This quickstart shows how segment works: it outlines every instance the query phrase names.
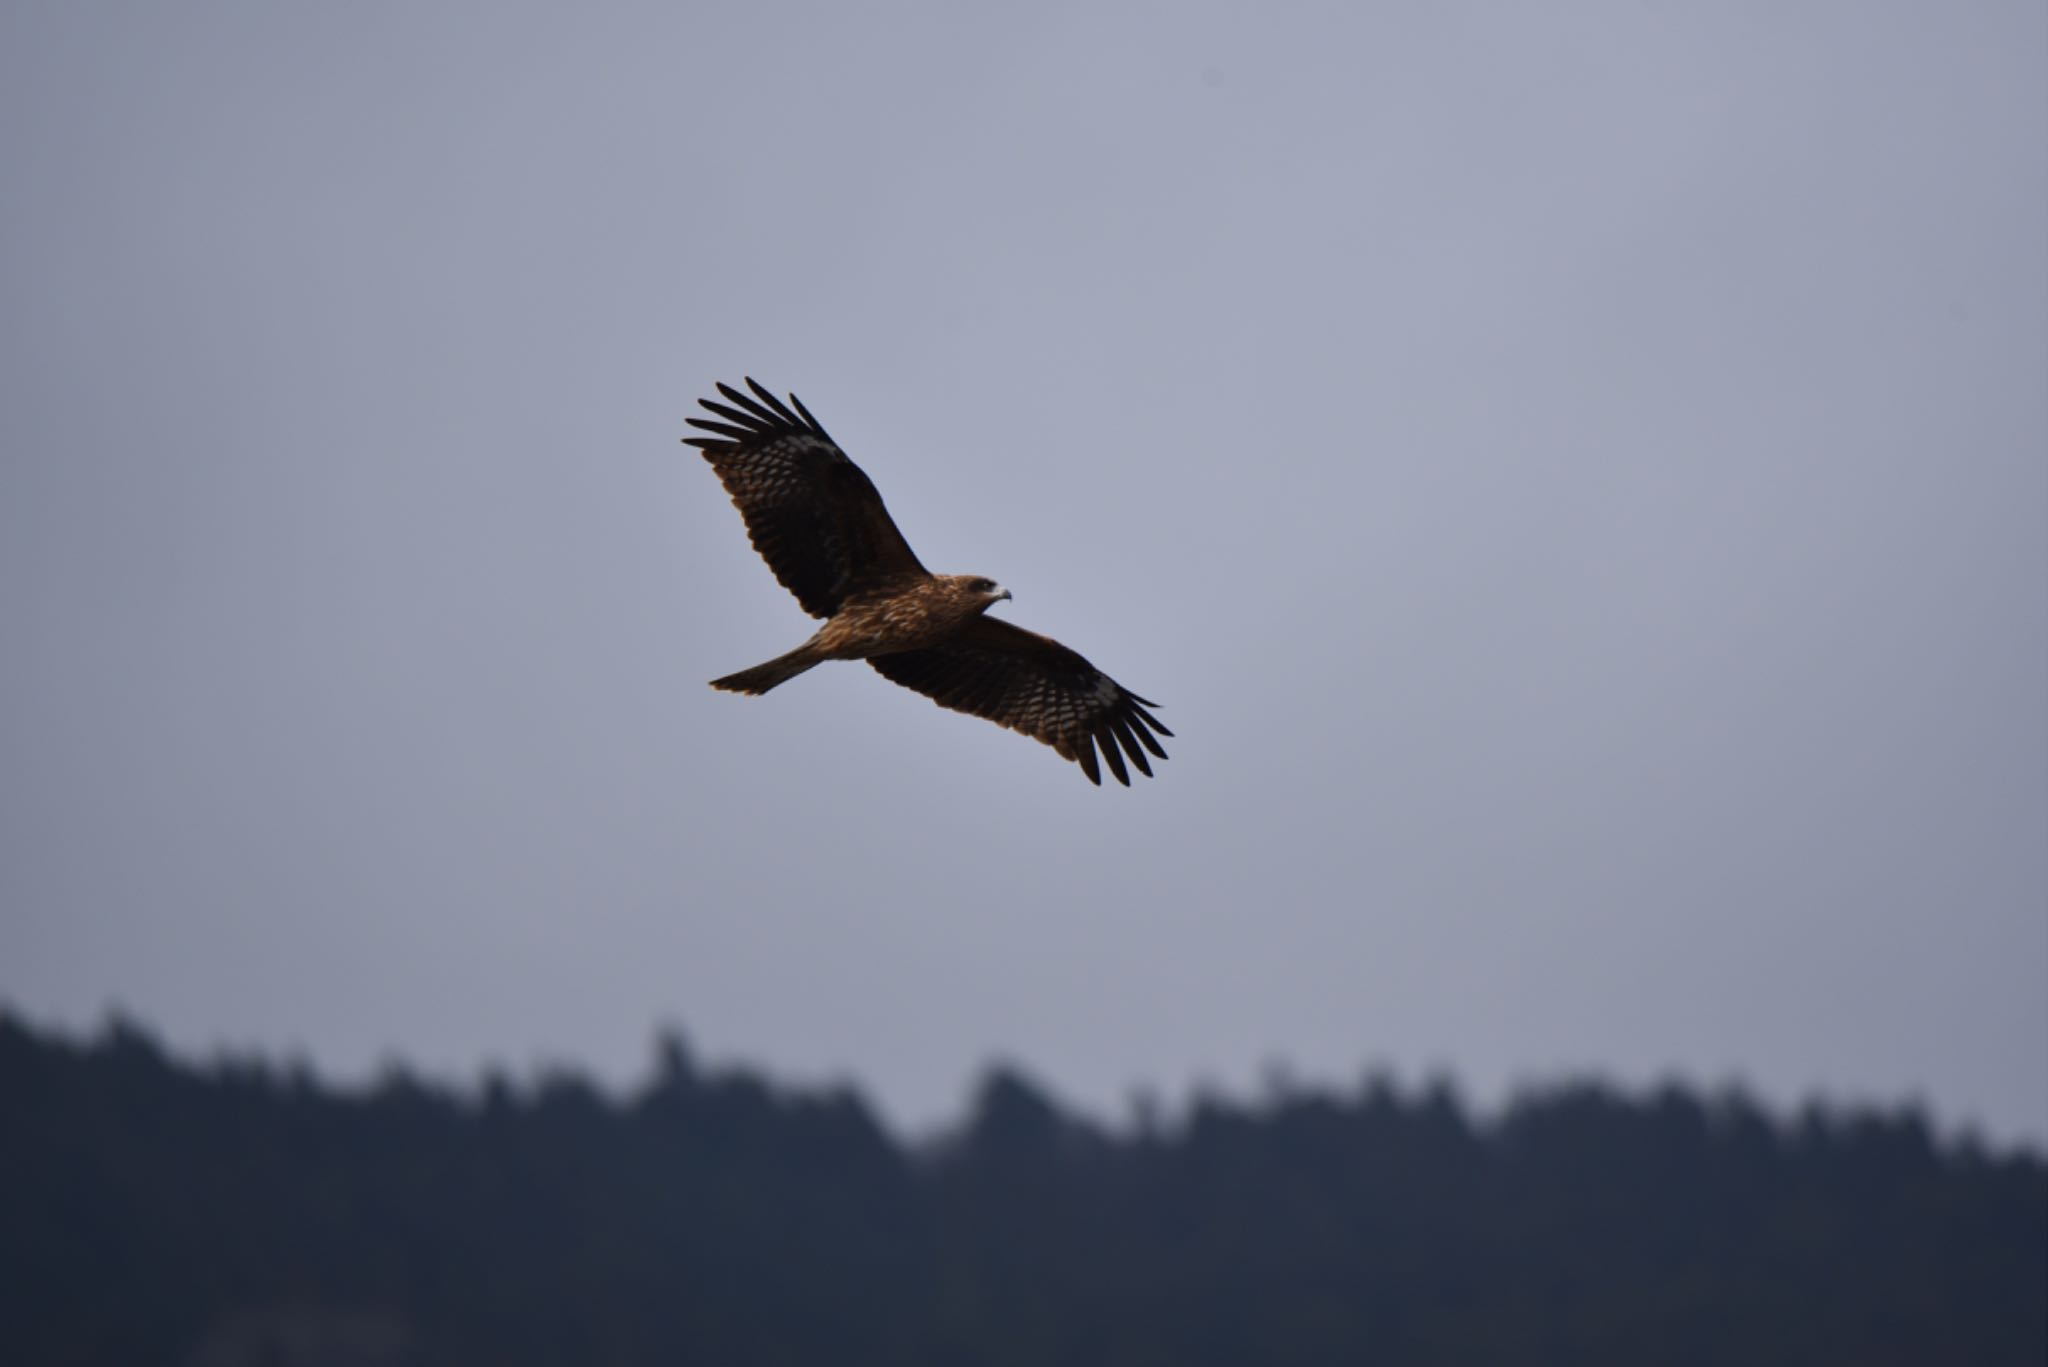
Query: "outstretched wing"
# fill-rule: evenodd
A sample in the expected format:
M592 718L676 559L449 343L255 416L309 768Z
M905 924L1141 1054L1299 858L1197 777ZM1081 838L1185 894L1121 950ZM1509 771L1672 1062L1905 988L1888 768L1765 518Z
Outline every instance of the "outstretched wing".
M721 382L716 388L730 403L699 400L718 420L690 418L688 424L716 435L685 437L684 441L701 449L742 515L752 543L779 580L813 617L830 617L850 595L888 580L926 573L890 517L874 484L841 450L793 393L786 405L749 377L751 397Z
M1146 776L1152 773L1145 750L1163 760L1167 755L1154 735L1173 735L1147 709L1156 705L1123 688L1077 653L1048 638L994 618L980 616L942 646L873 657L868 662L886 678L928 696L943 707L982 717L1046 743L1064 758L1077 762L1093 783L1101 784L1096 747L1117 779L1129 786L1124 755Z

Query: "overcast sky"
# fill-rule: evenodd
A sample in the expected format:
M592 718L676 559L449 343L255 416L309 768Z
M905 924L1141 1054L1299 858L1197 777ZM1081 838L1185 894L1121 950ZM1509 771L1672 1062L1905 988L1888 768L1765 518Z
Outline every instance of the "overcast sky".
M1116 1117L1134 1086L1251 1088L1271 1060L1316 1083L1446 1070L1480 1102L1562 1075L1749 1083L1770 1099L1927 1100L1944 1122L2048 1143L2048 14L2040 3L1428 4L1318 6L6 5L0 37L0 1004L75 1029L122 1005L188 1052L256 1048L358 1079L394 1055L452 1077L555 1059L634 1079L658 1024L793 1079L855 1078L906 1126L951 1116L986 1060L1017 1059L1069 1100ZM1156 780L1098 791L1048 750L840 664L755 700L704 683L796 645L813 626L760 562L682 423L714 382L746 374L797 392L876 481L924 562L1010 586L1001 616L1058 637L1149 698L1179 735Z

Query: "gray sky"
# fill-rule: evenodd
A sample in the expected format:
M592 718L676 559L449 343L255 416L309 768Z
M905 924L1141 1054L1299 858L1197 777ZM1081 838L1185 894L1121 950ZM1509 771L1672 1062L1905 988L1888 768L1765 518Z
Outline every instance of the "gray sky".
M1769 1098L1921 1099L1996 1136L2048 1140L2048 26L2040 3L1844 3L1118 7L6 5L0 31L0 1002L72 1026L121 1003L184 1048L296 1051L349 1078L396 1053L447 1074L560 1059L636 1077L657 1023L794 1078L855 1077L906 1124L953 1114L981 1063L1006 1055L1106 1115L1137 1085L1250 1087L1271 1059L1316 1082L1446 1068L1481 1100L1562 1073L1754 1083ZM1096 790L1048 751L842 664L752 700L704 684L801 641L811 625L754 556L710 470L678 440L696 397L747 372L799 394L873 477L927 565L1002 579L1009 619L1055 635L1164 708L1174 758L1134 791Z

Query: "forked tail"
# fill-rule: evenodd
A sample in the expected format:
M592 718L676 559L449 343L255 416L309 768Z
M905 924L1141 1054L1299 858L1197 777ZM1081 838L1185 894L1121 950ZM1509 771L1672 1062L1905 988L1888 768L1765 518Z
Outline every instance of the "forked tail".
M812 652L810 642L794 650L764 663L712 681L711 686L721 690L753 695L764 694L779 685L822 662L823 657Z

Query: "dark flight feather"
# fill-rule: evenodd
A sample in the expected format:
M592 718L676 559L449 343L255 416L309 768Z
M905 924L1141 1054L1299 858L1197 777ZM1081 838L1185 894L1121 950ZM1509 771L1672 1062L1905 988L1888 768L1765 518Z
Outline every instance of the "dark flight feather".
M1162 759L1166 753L1150 732L1169 737L1173 733L1138 705L1133 696L1077 653L1055 641L996 618L982 616L965 625L950 642L936 647L874 656L867 661L879 674L934 700L943 707L978 716L1037 739L1078 762L1094 783L1101 783L1096 749L1122 784L1130 782L1123 755L1130 754L1143 774L1152 774L1139 743Z

